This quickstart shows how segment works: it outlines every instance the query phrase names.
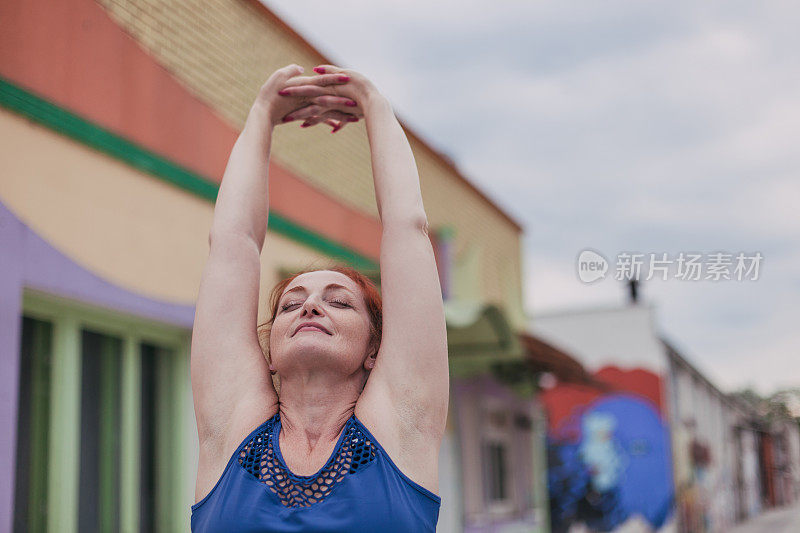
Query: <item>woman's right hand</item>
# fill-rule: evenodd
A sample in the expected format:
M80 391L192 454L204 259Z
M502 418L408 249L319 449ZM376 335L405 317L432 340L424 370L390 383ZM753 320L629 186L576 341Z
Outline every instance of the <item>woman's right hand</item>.
M259 91L254 105L267 113L272 127L296 119L291 116L302 109L302 116L315 116L323 113L333 108L341 108L343 113L347 110L352 109L354 102L347 98L338 96L336 87L349 82L340 75L332 74L321 76L300 76L304 70L302 66L291 64L276 70L262 86ZM294 94L288 94L284 90L291 86L311 85ZM348 101L351 105L347 106Z
M324 122L334 127L332 133L337 131L349 122L363 118L370 99L381 96L375 85L362 74L351 69L345 69L332 65L319 65L313 69L319 75L315 76L294 77L287 80L280 94L287 98L294 97L309 97L312 103L318 103L320 107L309 106L291 114L290 119L305 119L303 127L312 126L320 122ZM322 92L320 86L324 86L327 90ZM335 84L330 81L339 80Z

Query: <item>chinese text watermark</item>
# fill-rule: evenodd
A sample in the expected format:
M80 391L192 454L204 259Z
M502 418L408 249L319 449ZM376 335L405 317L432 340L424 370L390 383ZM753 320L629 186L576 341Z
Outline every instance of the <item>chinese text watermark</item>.
M759 276L759 271L763 258L760 252L747 253L743 252L734 253L716 252L706 254L689 252L681 252L671 257L666 252L652 253L622 252L617 255L613 270L614 279L621 281L634 279L639 280L650 280L655 278L663 280L674 279L685 281L756 281ZM586 284L605 278L610 268L608 260L599 252L586 248L578 254L577 265L578 278Z

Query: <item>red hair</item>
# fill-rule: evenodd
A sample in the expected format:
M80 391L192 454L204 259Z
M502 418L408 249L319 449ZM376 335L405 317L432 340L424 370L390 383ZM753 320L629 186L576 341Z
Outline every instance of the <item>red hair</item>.
M379 290L371 279L360 272L350 267L338 265L334 265L329 268L311 268L297 272L282 280L274 286L270 293L269 302L271 313L269 320L257 326L257 330L259 341L263 352L271 364L271 358L269 350L269 338L272 326L276 317L281 296L288 285L297 277L302 274L319 271L332 271L341 273L347 276L360 287L366 307L370 322L370 343L376 347L380 347L382 332L382 300Z

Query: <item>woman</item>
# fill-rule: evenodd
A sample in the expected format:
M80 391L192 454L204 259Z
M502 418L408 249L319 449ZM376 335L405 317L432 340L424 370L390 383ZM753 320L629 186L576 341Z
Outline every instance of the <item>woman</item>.
M326 64L315 68L317 75L301 77L302 67L291 65L277 70L262 87L232 152L221 183L209 238L210 250L199 290L191 347L191 377L200 446L198 474L191 520L193 531L435 531L441 500L438 493L438 456L447 416L449 389L446 330L441 293L413 154L386 98L360 73ZM360 117L365 119L382 234L380 260L383 301L368 279L348 267L307 271L283 281L272 292L267 363L261 350L256 327L259 290L260 254L266 235L268 212L267 170L273 128L303 118L305 127L323 122L337 130ZM280 396L273 385L272 373L279 379Z

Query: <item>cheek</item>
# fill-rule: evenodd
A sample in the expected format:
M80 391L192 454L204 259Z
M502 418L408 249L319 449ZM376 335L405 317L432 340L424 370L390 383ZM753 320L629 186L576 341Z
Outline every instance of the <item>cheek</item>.
M276 319L273 323L270 332L269 340L270 346L271 352L273 348L284 342L283 338L287 335L286 330L286 326Z
M371 324L368 317L365 317L360 325L362 338L369 339L371 338Z
M279 315L276 319L273 324L273 330L281 334L287 334L291 321L285 316Z

